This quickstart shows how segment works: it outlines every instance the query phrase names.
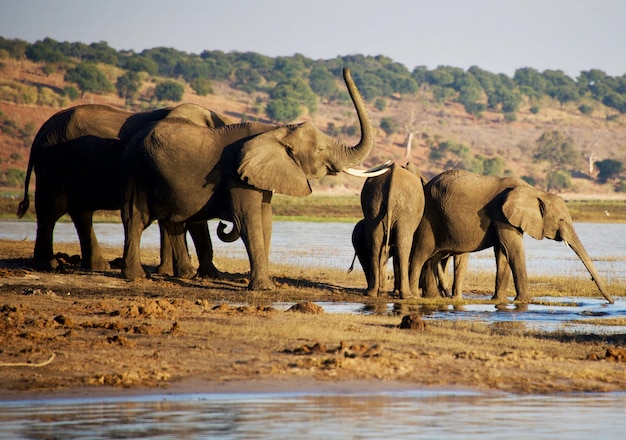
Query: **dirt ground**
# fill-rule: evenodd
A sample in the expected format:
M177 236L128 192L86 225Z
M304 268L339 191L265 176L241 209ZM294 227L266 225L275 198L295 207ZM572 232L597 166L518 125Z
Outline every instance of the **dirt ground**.
M608 336L552 334L527 331L521 323L495 324L426 321L413 314L415 301L397 301L396 314L378 313L355 315L326 313L311 302L330 301L364 302L361 286L330 285L325 270L305 274L280 270L276 275L277 291L253 292L246 290L246 262L219 263L217 267L229 266L223 280L186 280L157 276L131 283L120 278L118 269L97 273L82 272L69 257L61 273L42 273L29 269L33 242L0 241L0 400L70 394L113 394L131 392L230 391L320 388L465 387L521 393L547 393L573 391L626 391L626 335ZM105 249L105 256L113 260L121 255L121 249ZM373 312L391 300L382 298L369 304ZM143 256L145 262L156 264L156 252ZM286 302L298 304L297 311L275 305ZM68 245L64 252L78 252L77 246Z

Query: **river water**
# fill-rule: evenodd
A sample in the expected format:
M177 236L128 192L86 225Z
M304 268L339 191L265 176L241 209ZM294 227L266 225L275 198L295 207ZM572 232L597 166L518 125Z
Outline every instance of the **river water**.
M626 431L626 393L537 395L520 396L503 393L483 393L470 391L409 389L402 391L327 392L152 395L120 398L82 398L0 402L0 438L14 439L73 438L108 439L133 438L221 438L225 439L260 438L420 438L509 439L547 438L554 439L623 438ZM274 222L270 261L278 263L348 268L354 255L350 239L353 225L344 223L318 223ZM492 305L442 306L423 311L429 319L471 319L490 322L511 320L546 329L567 330L567 322L600 316L626 317L626 300L618 298L613 306L598 298L565 298L571 305L557 308L533 304L521 309L513 305L497 308ZM575 224L577 232L601 275L608 281L626 282L626 224ZM525 242L529 276L559 274L588 277L586 270L573 252L561 243L547 240L539 241L526 237ZM31 222L0 222L0 239L35 239L35 225ZM242 242L223 243L215 237L216 222L209 222L216 256L247 258ZM95 224L96 233L101 243L116 246L123 245L122 224ZM495 271L494 252L488 250L470 255L470 270ZM386 313L380 310L369 310L364 304L321 304L327 311L341 313ZM58 223L55 232L55 242L76 242L77 238L72 223ZM142 247L158 247L158 227L152 226L143 233ZM574 331L626 333L623 327L602 328L577 324ZM394 304L387 304L387 311L392 311Z

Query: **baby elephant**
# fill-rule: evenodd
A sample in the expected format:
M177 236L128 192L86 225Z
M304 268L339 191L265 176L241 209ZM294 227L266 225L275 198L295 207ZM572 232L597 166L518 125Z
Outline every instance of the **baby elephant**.
M440 295L444 297L461 298L463 289L463 282L464 276L468 262L468 254L453 255L453 268L454 274L452 287L447 280L446 273L446 268L451 256L443 258L440 263L436 265L436 273L435 275ZM358 259L366 275L370 273L369 260L368 256L372 253L368 247L364 228L365 224L365 220L363 219L355 224L352 235L352 243L355 250L355 256L351 266L348 272L352 271L354 267L354 260ZM386 278L386 272L385 268L389 258L392 258L394 278L394 292L400 292L400 270L394 242L390 241L389 246L380 267L380 289L383 289Z
M424 208L423 183L419 170L410 163L405 168L394 164L388 172L382 175L368 178L365 182L361 194L361 204L364 217L362 225L362 236L355 245L355 249L365 273L368 285L366 295L376 297L381 289L385 263L388 261L390 244L394 249L394 264L398 268L395 274L395 286L402 298L411 296L409 277L409 262L413 238L422 217Z

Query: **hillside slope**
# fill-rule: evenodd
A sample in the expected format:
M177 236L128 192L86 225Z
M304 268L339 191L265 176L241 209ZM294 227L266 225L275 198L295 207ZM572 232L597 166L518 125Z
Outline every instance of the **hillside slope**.
M454 103L436 104L426 91L416 96L397 96L388 100L384 111L377 110L371 102L368 106L374 125L379 128L383 117L397 121L398 129L388 137L383 130L378 129L375 148L366 165L390 159L403 163L410 159L429 177L445 170L445 164L431 162L428 158L430 151L427 142L434 139L449 141L467 146L475 156L504 158L506 172L519 176L541 176L542 166L532 162L532 154L536 141L545 131L558 130L574 139L576 146L586 159L591 155L592 161L612 159L626 163L626 119L598 104L592 114L584 117L574 106L562 108L556 102L544 101L538 114L530 113L528 104L522 105L515 122L506 122L501 113L485 112L482 118L476 119L466 113L461 105ZM214 93L203 97L197 95L188 87L182 101L192 102L235 117L254 117L259 106L267 97L262 94L249 95L221 83L213 83ZM101 95L89 93L77 100L61 102L58 106L20 105L0 100L0 110L6 119L12 120L17 127L34 126L36 131L44 121L62 108L87 103L102 103L124 108L124 100L113 94ZM13 81L36 86L44 85L60 90L66 85L60 72L45 75L39 65L31 62L5 59L0 74L0 85ZM299 120L311 120L323 131L331 124L336 127L357 126L358 122L354 110L348 106L320 102L314 115L303 115ZM590 179L588 166L582 160L575 170L573 185L565 196L579 198L626 198L624 194L615 193L611 184L597 185ZM30 146L28 142L0 131L0 172L12 168L26 170ZM362 184L361 180L350 176L340 175L312 183L317 193L358 193ZM407 131L414 131L410 158L405 158ZM143 96L149 96L155 82L147 81L143 86ZM358 129L354 138L339 135L347 144L358 138ZM173 103L159 103L160 107Z

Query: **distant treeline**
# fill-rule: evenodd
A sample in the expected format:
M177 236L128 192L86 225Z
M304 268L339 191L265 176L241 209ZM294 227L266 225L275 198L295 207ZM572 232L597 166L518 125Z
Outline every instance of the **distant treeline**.
M232 87L248 93L267 92L271 101L276 101L274 116L268 104L268 115L279 121L289 119L289 110L304 104L313 113L316 108L316 97L331 101L345 101L349 98L340 86L341 68L349 66L356 83L366 100L371 101L396 95L413 94L427 87L438 102L453 101L461 103L469 114L479 115L487 109L500 112L513 118L525 96L532 112L538 112L542 97L549 96L562 104L575 103L582 114L592 113L594 103L601 103L622 113L626 113L626 75L613 77L598 69L583 70L575 80L560 70L547 70L540 72L530 66L517 69L512 78L504 74L495 74L474 66L466 70L457 67L441 66L434 69L418 66L411 71L404 65L384 56L349 55L327 60L314 60L299 54L287 57L270 57L252 52L225 52L217 50L206 50L199 54L191 54L171 48L159 47L136 52L129 50L118 51L104 42L88 44L77 42L58 42L50 38L31 43L18 39L0 38L0 58L26 59L47 65L47 72L66 71L66 80L76 84L80 92L116 92L122 97L133 98L141 74L169 78L173 82L161 88L166 97L175 98L177 93L182 93L175 83L183 80L199 94L205 95L212 92L212 81L226 82ZM115 84L98 75L96 64L116 66L124 71Z

